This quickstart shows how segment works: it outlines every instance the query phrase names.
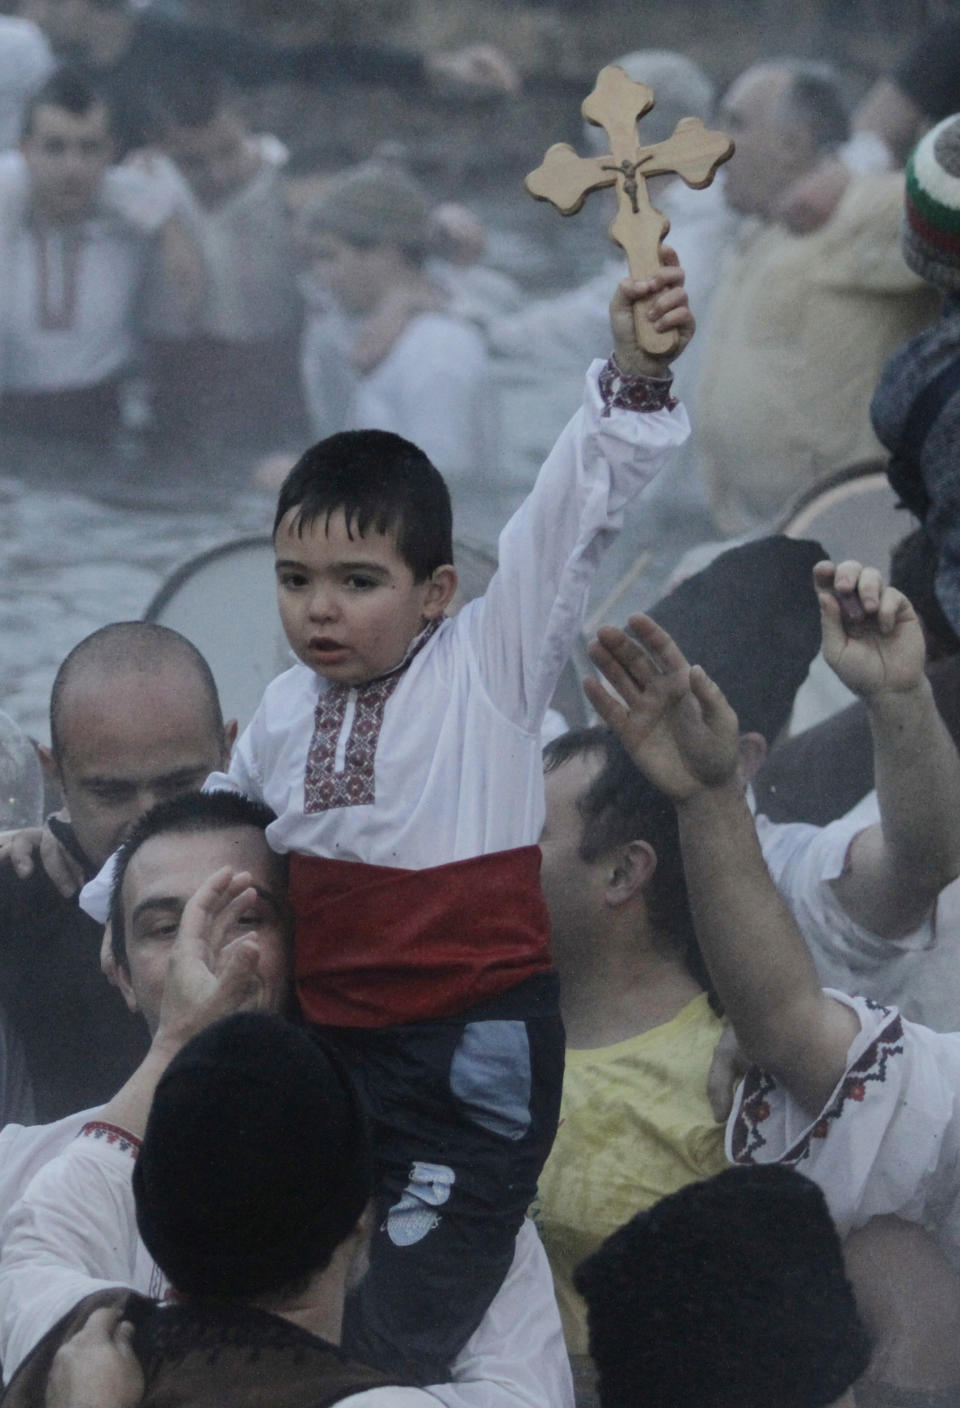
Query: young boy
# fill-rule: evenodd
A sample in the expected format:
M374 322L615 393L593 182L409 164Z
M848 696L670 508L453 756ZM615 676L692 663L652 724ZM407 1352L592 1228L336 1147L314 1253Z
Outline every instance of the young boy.
M480 1318L510 1264L513 1244L555 1130L563 1067L563 1041L536 847L544 812L539 724L578 631L595 562L619 525L623 507L687 433L686 417L670 396L666 365L638 349L633 304L650 296L649 316L658 330L676 329L683 347L694 327L675 262L647 283L621 283L610 308L616 360L590 369L584 407L564 432L527 500L500 537L500 565L486 594L450 620L443 615L455 591L449 498L440 475L416 447L387 432L359 431L335 436L306 452L281 489L275 524L279 610L298 664L270 685L225 774L209 777L206 788L231 786L267 802L278 815L266 834L276 850L291 853L291 901L296 921L295 972L300 1003L307 1020L341 1051L356 1075L374 1121L378 1182L371 1269L348 1310L344 1344L365 1363L402 1369L420 1383L437 1382Z

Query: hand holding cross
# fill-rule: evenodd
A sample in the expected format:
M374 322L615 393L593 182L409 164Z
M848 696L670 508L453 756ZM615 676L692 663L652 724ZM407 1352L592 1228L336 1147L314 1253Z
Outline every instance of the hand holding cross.
M565 216L577 213L592 190L617 184L618 213L610 228L610 237L626 251L631 275L636 280L650 279L661 266L660 247L670 222L650 204L645 181L654 175L677 174L694 189L710 185L718 167L734 153L734 143L725 134L709 130L696 118L682 118L670 139L652 146L637 145L637 122L655 104L652 88L632 81L618 65L609 65L600 72L594 89L581 106L584 118L608 132L612 154L596 158L580 158L568 143L551 145L541 166L527 176L524 186L534 198L552 202ZM645 351L660 356L674 352L678 344L677 332L659 333L646 318L643 304L635 305L637 337Z

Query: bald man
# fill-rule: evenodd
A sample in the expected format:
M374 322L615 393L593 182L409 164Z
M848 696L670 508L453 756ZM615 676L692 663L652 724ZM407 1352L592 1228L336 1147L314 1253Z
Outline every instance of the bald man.
M152 623L130 622L107 626L83 640L64 660L53 684L50 718L51 748L40 750L43 764L61 788L69 821L54 821L55 832L74 863L79 883L94 874L153 803L199 787L208 773L227 764L236 724L224 725L213 677L201 654L180 634ZM39 1120L48 1121L107 1100L144 1056L146 1040L142 1027L101 975L99 958L103 930L79 909L75 895L65 896L40 864L0 864L0 983L12 1025L24 1044ZM11 840L1 838L0 859L10 856Z

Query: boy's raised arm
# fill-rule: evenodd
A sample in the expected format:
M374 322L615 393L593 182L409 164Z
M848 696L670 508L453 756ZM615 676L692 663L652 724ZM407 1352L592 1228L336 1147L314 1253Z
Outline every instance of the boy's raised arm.
M646 777L673 801L677 810L688 890L699 943L719 994L747 1056L768 1071L811 1113L820 1111L844 1072L848 1050L859 1026L854 1012L824 994L802 937L766 870L738 771L737 720L722 693L698 666L690 667L670 637L646 616L635 616L629 623L636 640L613 628L601 628L590 656L621 697L618 701L596 680L586 682L587 694L598 713L617 734Z
M609 305L614 354L605 364L596 363L587 379L584 405L561 434L524 503L507 524L499 540L499 566L479 610L472 614L482 671L489 694L504 714L525 729L537 730L579 632L594 574L605 549L622 525L625 507L659 471L670 451L688 437L688 420L670 394L669 366L694 334L694 323L676 254L664 249L665 264L652 280L621 280ZM677 349L661 357L651 356L638 345L634 309L640 300L649 300L642 312L658 331L679 333Z

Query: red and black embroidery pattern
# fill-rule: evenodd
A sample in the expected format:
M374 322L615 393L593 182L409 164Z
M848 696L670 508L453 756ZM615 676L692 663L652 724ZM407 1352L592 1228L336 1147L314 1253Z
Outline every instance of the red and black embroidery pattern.
M870 1084L882 1084L886 1081L889 1058L903 1054L903 1027L899 1014L891 1014L888 1023L847 1072L832 1103L813 1126L809 1128L796 1144L782 1155L778 1162L797 1165L809 1156L812 1140L825 1138L832 1124L839 1118L850 1101L863 1102ZM732 1139L732 1154L735 1162L749 1163L767 1143L762 1126L771 1115L769 1097L777 1088L776 1079L754 1068L747 1076ZM873 1010L883 1010L870 1003Z
M411 661L442 623L438 619L416 637L402 664L390 674L355 688L332 685L321 696L315 710L313 734L307 756L304 795L304 812L314 814L337 808L371 804L375 801L375 757L386 704ZM344 750L343 767L337 771L337 756L340 740L351 704L354 712Z
M84 1125L79 1132L78 1137L103 1141L115 1147L121 1152L129 1154L131 1158L136 1158L140 1148L140 1142L137 1138L121 1128L101 1121L91 1121Z
M657 378L640 375L628 377L621 372L614 356L610 356L599 374L598 385L604 404L603 417L609 416L612 408L617 408L646 413L654 412L662 409L673 410L679 402L671 395L672 377Z
M355 713L346 744L343 769L336 771L336 757L339 740L354 690L332 686L321 698L316 707L314 731L308 755L305 781L304 808L306 813L313 814L336 808L372 804L375 797L374 762L385 706L401 677L397 674L362 687L355 692Z

